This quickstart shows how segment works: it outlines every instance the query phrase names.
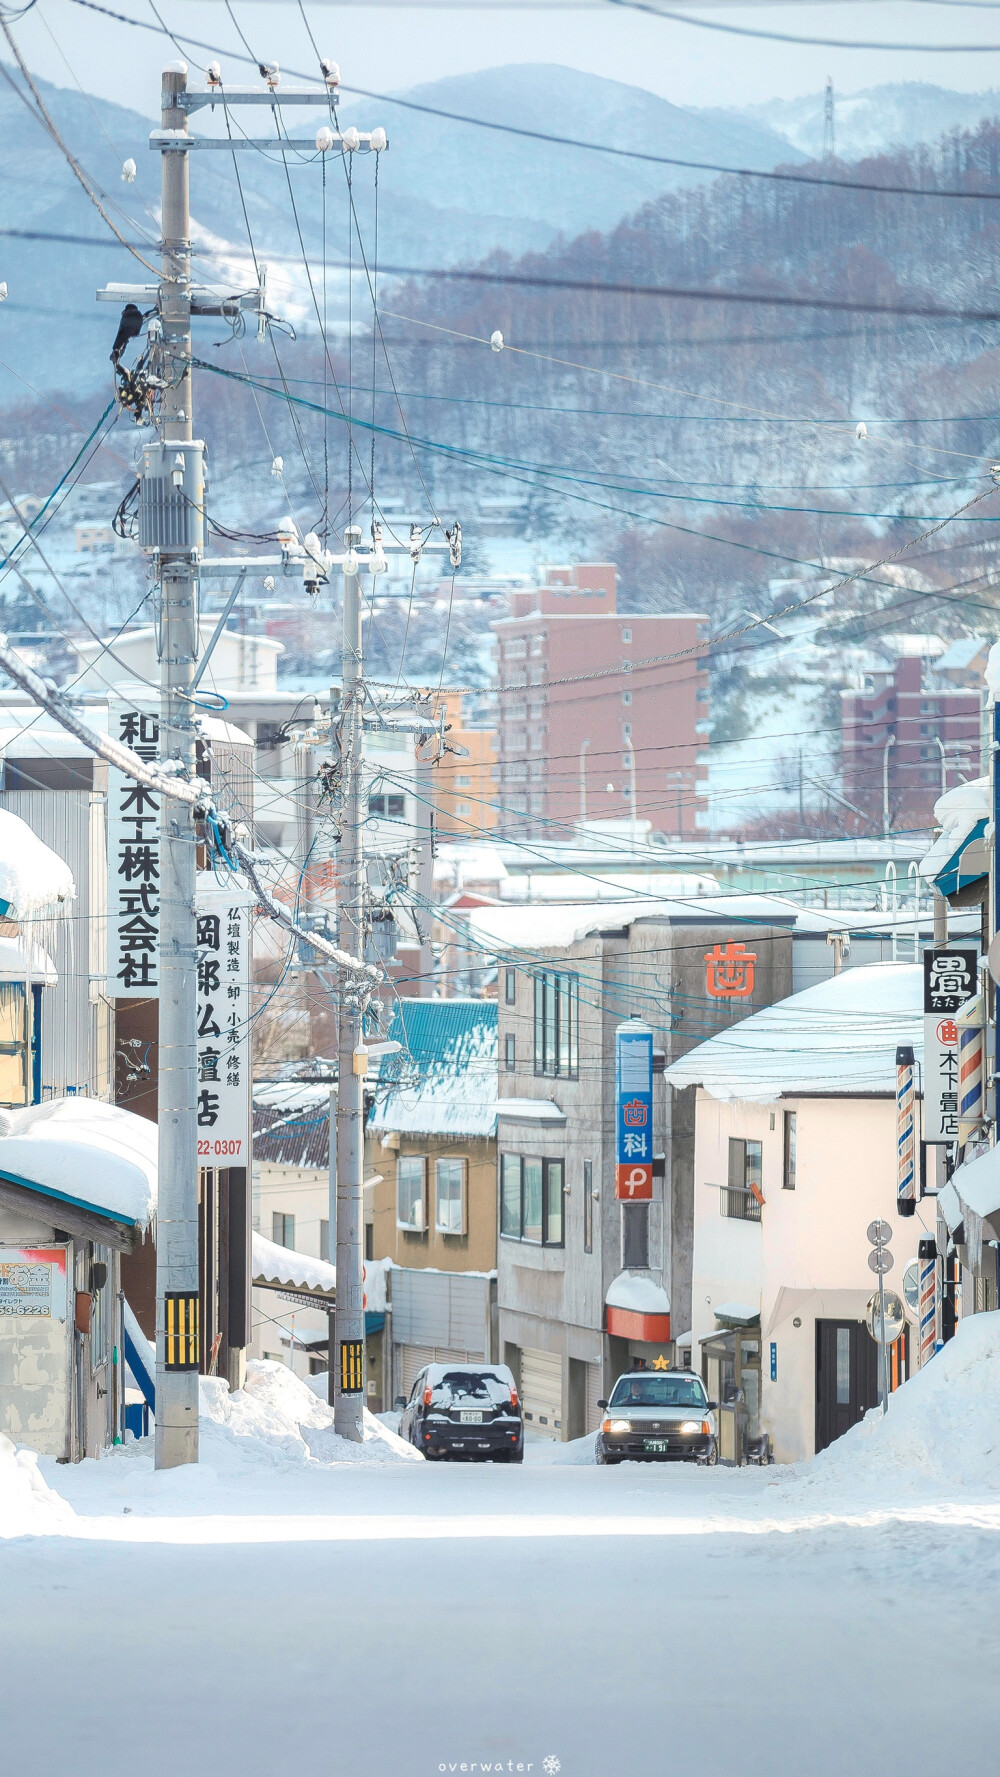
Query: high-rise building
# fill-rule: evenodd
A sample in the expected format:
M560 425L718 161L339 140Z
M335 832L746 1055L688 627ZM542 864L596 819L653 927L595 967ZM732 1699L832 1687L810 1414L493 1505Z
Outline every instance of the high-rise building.
M981 692L974 688L959 688L917 656L899 658L893 668L867 674L861 687L842 691L842 763L844 796L860 811L896 831L925 829L933 825L935 802L945 789L979 776Z
M512 594L512 616L492 624L497 636L500 820L504 831L565 836L580 820L648 820L655 831L691 838L706 823L703 770L698 749L709 727L708 665L697 652L707 637L708 619L699 613L625 614L617 611L617 570L612 563L583 563L549 568L542 586Z

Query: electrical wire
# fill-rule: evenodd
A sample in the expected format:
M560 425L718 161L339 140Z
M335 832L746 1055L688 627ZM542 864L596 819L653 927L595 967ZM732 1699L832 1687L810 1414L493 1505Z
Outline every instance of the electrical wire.
M675 22L742 37L820 47L899 53L1000 53L1000 44L924 43L843 39L809 36L735 25L672 11L655 4L650 0L605 0L605 4Z

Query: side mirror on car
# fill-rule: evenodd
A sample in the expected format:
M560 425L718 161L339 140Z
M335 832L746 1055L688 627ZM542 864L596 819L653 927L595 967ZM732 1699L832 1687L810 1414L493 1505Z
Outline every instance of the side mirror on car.
M717 1410L719 1406L719 1402L715 1400L709 1400L707 1403L707 1410L712 1411Z
M399 1395L395 1397L394 1405L394 1409L398 1411L404 1411L407 1404L407 1401L405 1395Z
M608 1406L608 1403L607 1399L599 1399L596 1404L600 1410L606 1410Z

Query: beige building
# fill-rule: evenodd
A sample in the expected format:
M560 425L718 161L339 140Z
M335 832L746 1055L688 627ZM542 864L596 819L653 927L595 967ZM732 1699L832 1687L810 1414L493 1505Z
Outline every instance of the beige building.
M476 838L494 831L498 823L498 735L496 730L472 722L468 710L469 696L458 691L445 691L442 700L446 707L446 720L450 745L466 749L464 756L448 751L434 769L436 825L440 836L458 839Z

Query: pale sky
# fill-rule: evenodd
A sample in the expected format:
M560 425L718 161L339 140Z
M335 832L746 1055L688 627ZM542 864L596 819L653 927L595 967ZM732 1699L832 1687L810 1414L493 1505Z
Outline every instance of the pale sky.
M514 62L555 62L645 87L678 104L738 106L821 90L829 73L842 94L890 81L917 80L969 91L1000 85L1000 8L902 0L773 1L770 5L724 4L708 7L703 0L689 0L687 11L726 22L810 36L981 46L963 53L878 52L785 44L729 36L605 3L496 5L492 0L451 0L436 6L306 2L308 16L321 51L341 61L344 83L386 92L447 76ZM42 0L12 28L32 68L61 85L74 84L65 62L86 89L151 114L157 107L159 69L177 53L166 38L114 22L69 0ZM255 53L305 71L315 64L296 0L234 0L234 12ZM232 22L217 0L161 0L157 11L171 27L220 46L239 44ZM153 24L150 0L106 0L116 10ZM191 49L190 64L211 58Z

